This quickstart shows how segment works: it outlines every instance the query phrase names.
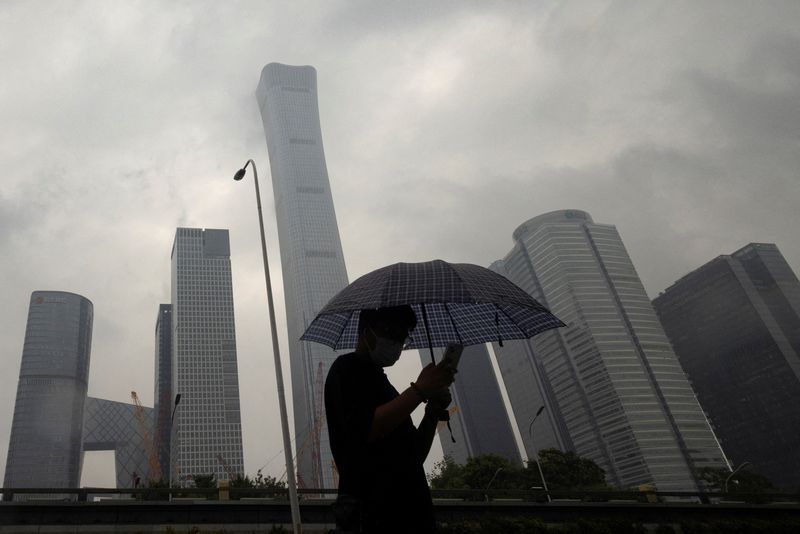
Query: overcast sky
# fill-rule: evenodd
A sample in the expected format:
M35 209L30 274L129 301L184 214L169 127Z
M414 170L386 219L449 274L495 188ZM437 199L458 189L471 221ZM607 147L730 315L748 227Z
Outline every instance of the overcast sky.
M796 272L800 269L800 2L664 1L547 2L197 1L42 2L0 0L0 362L0 470L6 455L30 293L36 289L78 292L95 303L89 395L126 402L132 389L152 406L155 320L159 303L170 302L169 255L176 226L230 228L246 470L282 475L282 456L256 212L251 181L235 184L230 177L250 156L259 164L281 337L286 338L277 237L266 145L254 93L262 66L271 62L316 66L325 153L350 280L390 262L441 259L487 265L510 251L512 230L529 218L554 209L576 208L589 211L597 222L617 225L650 297L704 262L754 241L775 242ZM84 482L114 484L110 456L88 461ZM421 367L415 353L409 353L390 376L401 387Z

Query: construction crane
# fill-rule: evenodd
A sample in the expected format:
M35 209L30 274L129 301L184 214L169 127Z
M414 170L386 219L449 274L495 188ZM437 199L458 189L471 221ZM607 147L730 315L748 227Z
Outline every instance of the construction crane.
M297 449L294 459L295 465L297 465L297 461L306 451L310 446L312 458L312 483L318 488L323 487L324 483L322 472L322 467L320 449L320 445L321 431L325 421L324 400L324 364L320 361L317 371L313 398L314 406L314 420L309 434ZM297 483L299 488L307 488L307 484L298 469L296 476ZM285 470L279 480L286 476Z
M332 476L333 482L333 486L338 488L339 482L339 476L338 469L334 460L332 458L331 463Z
M149 466L150 470L148 480L160 480L161 476L161 471L156 450L155 450L152 436L145 417L144 409L135 391L131 391L131 397L135 406L135 413L140 429L144 443L148 458Z
M322 473L320 444L321 432L325 417L324 404L322 400L324 397L324 364L320 361L318 366L313 397L314 407L314 423L312 437L312 474L316 488L322 488L324 484Z
M164 440L164 431L169 420L163 414L166 406L170 406L171 402L171 397L170 392L163 392L160 401L158 408L154 413L155 421L155 426L153 438L153 446L159 465L159 471L161 467L162 458L166 460L166 463L169 464L169 451L167 447L170 439ZM166 408L166 413L169 414L169 408ZM170 467L167 464L167 469Z
M225 460L222 454L220 452L217 456L217 462L221 465L228 476L228 480L231 481L236 478L229 465Z

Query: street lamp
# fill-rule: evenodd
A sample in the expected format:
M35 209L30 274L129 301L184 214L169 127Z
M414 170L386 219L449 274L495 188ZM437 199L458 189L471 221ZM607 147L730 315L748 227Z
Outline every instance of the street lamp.
M239 181L244 177L248 163L252 168L254 177L255 191L259 221L268 306L270 324L279 403L288 486L293 527L294 534L301 534L302 530L295 477L294 466L289 431L281 363L274 308L263 220L262 210L256 165L252 159L248 159L244 166L235 173L234 180Z
M174 423L174 418L176 410L180 402L182 394L178 393L175 397L174 402L174 406L171 415L171 425L173 421Z
M734 470L729 474L724 483L724 491L727 495L728 491L728 485L729 481L733 476L746 467L752 464L748 461L744 461Z
M489 500L488 491L495 478L496 478L499 473L499 472L503 470L503 467L499 467L495 472L493 476L487 485L486 489L485 490L485 498L488 503Z
M172 410L171 416L170 431L170 449L169 453L170 455L169 478L169 499L171 502L172 494L171 490L172 486L172 477L173 473L172 464L172 459L173 445L172 438L174 423L174 419L176 411L181 399L181 395L179 392L175 397L174 402L174 406Z
M543 411L545 407L542 404L529 425L529 436L531 439L531 443L534 450L534 460L536 464L548 502L551 502L551 498L549 492L543 473L540 463L538 459L538 451L537 451L534 443L532 434L534 422Z

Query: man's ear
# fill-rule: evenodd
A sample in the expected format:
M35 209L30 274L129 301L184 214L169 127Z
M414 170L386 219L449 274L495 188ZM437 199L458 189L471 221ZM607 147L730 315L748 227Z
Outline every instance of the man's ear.
M366 325L360 337L360 340L363 340L367 347L368 348L376 344L376 337L373 330L370 325Z

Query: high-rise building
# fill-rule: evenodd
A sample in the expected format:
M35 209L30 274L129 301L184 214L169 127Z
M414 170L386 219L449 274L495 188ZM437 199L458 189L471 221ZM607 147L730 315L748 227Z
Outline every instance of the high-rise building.
M547 307L568 326L543 333L528 341L508 342L494 348L528 456L545 446L556 446L589 458L605 469L608 482L624 488L652 482L661 490L697 490L700 484L695 470L704 466L721 467L728 465L714 434L667 339L615 226L594 223L589 213L577 210L562 210L541 215L523 223L514 233L514 247L502 262L493 266ZM531 426L536 410L544 404L547 413Z
M31 295L3 487L39 487L44 488L79 487L81 470L83 419L90 360L93 314L93 305L88 299L76 294L57 291L34 291Z
M228 471L234 474L244 474L236 344L231 274L229 235L227 230L177 228L172 253L172 392L183 395L174 420L172 467L173 479L185 484L189 476L214 474L218 480L229 480Z
M154 445L156 447L161 474L164 480L169 480L171 431L171 417L174 402L172 392L172 338L172 327L171 323L172 313L172 308L170 304L160 304L155 329L155 354L154 397L155 423L153 435Z
M268 149L276 211L288 328L295 432L297 452L298 485L309 487L335 487L335 473L324 417L323 385L326 374L337 354L330 349L318 344L300 341L300 337L322 307L348 282L324 154L320 124L315 69L309 66L299 67L271 63L264 67L256 93L261 112Z
M521 464L522 460L519 452L505 405L486 345L482 344L464 347L457 374L451 390L453 397L450 419L452 436L445 425L439 425L439 436L444 455L452 458L456 463L463 464L471 457L489 454L499 455L516 464ZM430 362L427 351L419 351L424 365Z
M729 255L720 256L683 277L654 299L653 304L679 358L715 428L726 453L737 466L747 461L776 485L789 488L800 487L800 283L776 245L752 243Z

